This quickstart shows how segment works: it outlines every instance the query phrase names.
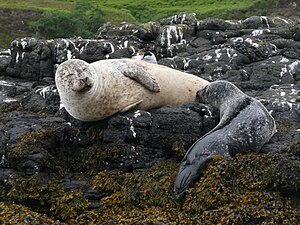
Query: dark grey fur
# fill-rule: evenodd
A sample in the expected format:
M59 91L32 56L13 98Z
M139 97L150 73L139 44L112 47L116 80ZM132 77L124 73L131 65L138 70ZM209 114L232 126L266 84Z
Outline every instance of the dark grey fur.
M270 140L276 129L274 120L265 107L256 99L248 96L231 83L226 81L216 81L209 84L203 89L196 94L199 102L210 104L216 107L220 110L220 121L218 125L194 143L187 152L181 163L174 185L174 191L177 199L182 198L187 188L191 187L212 157L217 155L226 156L233 156L238 153L258 153L262 146Z

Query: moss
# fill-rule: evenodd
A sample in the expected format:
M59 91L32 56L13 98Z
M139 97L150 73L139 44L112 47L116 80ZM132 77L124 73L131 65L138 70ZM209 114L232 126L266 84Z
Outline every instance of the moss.
M267 154L263 155L239 155L233 159L217 157L207 167L199 181L191 188L183 202L175 201L173 194L173 182L176 175L178 164L172 161L166 161L159 163L150 169L143 172L125 173L121 171L105 172L100 172L93 181L93 186L103 194L101 200L102 212L100 216L90 215L91 221L96 221L100 224L105 224L104 220L109 221L113 224L159 224L163 223L172 224L216 224L220 223L233 224L297 224L297 219L300 215L300 210L291 199L300 184L297 180L298 173L293 173L294 170L299 170L299 160L291 155L279 154ZM290 197L282 195L284 191L291 191Z
M187 151L186 144L186 142L181 138L179 138L173 143L172 148L172 149L175 154L176 155L180 157L181 158L183 158L185 155Z
M52 205L50 210L56 217L57 218L70 224L73 224L73 221L80 215L87 212L89 205L88 201L85 199L81 190L74 190L76 191L66 192L62 194L64 195L60 195L57 199Z
M143 24L143 27L147 32L151 33L155 31L156 30L160 31L158 30L160 29L156 27L159 25L153 22L148 22Z
M6 102L0 104L0 110L1 114L7 113L10 112L19 110L21 106L20 107L20 103L16 102L4 103Z
M86 215L79 217L76 222L79 224L106 224L104 225L111 224L116 224L125 225L132 224L132 225L136 224L159 225L163 224L174 225L181 224L186 225L197 224L197 221L195 220L195 216L188 215L175 209L171 208L151 207L146 208L137 209L139 208L128 210L124 209L116 214L115 210L108 211L101 214L95 212L89 212L88 216Z
M78 152L77 156L73 158L74 162L74 166L76 166L75 170L78 171L86 171L86 173L90 176L95 176L98 172L100 170L107 169L111 166L113 168L114 163L120 164L120 157L123 153L123 149L119 147L115 147L107 149L103 149L101 144L96 143L87 149L83 149Z
M101 200L104 207L109 208L119 208L126 207L129 205L133 207L146 206L174 207L179 205L174 199L172 192L172 183L175 175L177 164L171 161L165 161L158 164L145 172L126 173L119 171L106 172L101 172L97 175L92 183L93 187L103 193L106 197ZM173 201L169 200L173 199Z
M236 198L229 204L227 204L213 210L207 210L202 213L199 217L199 223L214 224L297 224L298 219L299 215L299 211L292 208L290 202L283 199L277 194L265 192L261 193L255 192L246 192L244 195L240 195Z
M73 221L81 214L86 213L89 207L89 202L85 199L82 191L78 189L68 192L64 191L64 190L60 183L60 179L53 179L46 183L41 182L38 176L36 175L29 178L18 176L11 177L8 182L10 188L5 199L2 199L2 201L11 202L15 202L27 206L36 211L40 213L48 214L55 218L68 223L73 224Z
M94 145L94 146L87 149L85 149L79 152L77 156L72 159L73 160L73 164L72 169L76 171L86 171L87 175L95 175L99 169L100 163L99 156L101 152L101 148L97 147L99 146Z
M53 218L71 224L202 224L297 224L300 214L300 209L296 202L299 184L299 173L300 169L299 158L291 154L283 153L272 153L260 155L238 155L234 158L215 157L209 164L198 181L188 192L185 198L181 201L175 200L173 193L173 184L178 168L178 162L170 160L161 161L147 170L130 172L119 170L108 171L104 170L100 171L91 182L91 186L100 192L100 208L96 210L89 210L90 205L84 198L83 192L78 189L68 192L64 191L60 183L61 178L53 178L47 183L40 181L38 174L29 178L18 176L11 177L8 182L10 187L4 200L8 202L15 202L27 206L42 215L46 213Z
M94 143L98 145L101 145L103 141L103 135L104 131L102 127L104 125L100 124L95 124L95 126L89 126L89 127L86 131L87 135L93 142Z
M19 175L14 176L9 178L8 183L10 187L9 191L7 193L7 198L2 200L20 203L26 205L33 207L34 210L39 210L42 212L48 212L52 203L53 202L57 201L56 198L64 193L63 189L59 183L59 181L50 181L47 183L42 183L39 179L38 174L28 178L23 177Z
M225 172L222 171L222 167L218 166L223 161L219 158L215 158L211 164L206 168L203 175L200 179L200 181L195 184L195 187L189 190L184 203L183 208L187 211L193 213L197 213L201 214L206 210L213 210L229 203L234 199L234 195L231 190L227 185L227 178ZM215 164L217 166L211 166Z
M282 190L297 191L299 184L297 177L299 177L300 166L299 161L292 156L277 154L266 154L264 155L245 155L239 156L233 159L228 159L213 163L208 166L199 182L196 183L195 187L189 190L184 203L184 208L186 212L196 213L200 215L200 221L208 221L213 224L220 223L238 224L261 223L269 224L270 223L281 224L288 220L292 224L296 224L297 218L300 214L300 210L294 206L292 201L288 198L281 196L277 191Z
M54 220L42 214L38 213L35 212L26 207L20 205L3 203L4 202L0 202L0 224L29 224L33 225L38 224L45 224L60 225L64 224L64 223L57 221L59 220Z
M58 135L60 135L62 131L58 129L58 128L54 126L52 128L49 124L49 127L45 127L38 131L24 134L20 137L20 141L14 144L10 145L8 150L7 159L10 163L12 167L19 167L27 158L31 154L41 153L43 156L43 162L44 160L43 166L46 166L45 170L51 171L53 172L57 172L61 174L65 174L67 169L63 160L56 160L61 152L57 152L55 146L59 145L57 143L59 138Z
M290 132L292 130L297 130L298 124L290 122L291 121L286 121L282 122L280 121L276 121L276 126L277 132Z
M121 224L125 224L133 219L137 220L136 214L140 214L142 219L142 217L147 218L146 210L150 211L151 210L146 208L155 208L160 209L155 213L156 209L151 213L154 213L153 218L160 214L167 214L162 208L171 209L169 210L180 207L180 205L174 198L172 192L173 182L176 173L177 163L170 161L165 161L157 164L150 169L144 172L125 173L121 171L101 172L97 175L92 183L93 187L101 192L104 196L101 200L103 211L102 217L106 220L116 220ZM124 210L133 218L130 219L126 217Z
M294 155L299 157L300 155L300 140L296 140L298 141L295 141L291 143L290 144L287 148L283 150L283 152L290 153Z

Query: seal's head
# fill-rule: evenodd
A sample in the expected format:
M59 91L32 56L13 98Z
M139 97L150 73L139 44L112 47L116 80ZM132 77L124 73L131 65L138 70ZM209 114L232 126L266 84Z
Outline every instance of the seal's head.
M59 65L57 69L55 78L57 87L61 90L67 91L69 93L71 92L80 93L90 89L92 87L93 81L93 71L89 64L84 61L77 59L71 59Z
M228 100L235 99L237 95L244 95L244 93L240 90L233 84L229 82L221 80L217 81L215 81L210 83L204 88L203 89L198 91L196 97L199 102L212 105L215 107L219 108L221 104L222 104Z

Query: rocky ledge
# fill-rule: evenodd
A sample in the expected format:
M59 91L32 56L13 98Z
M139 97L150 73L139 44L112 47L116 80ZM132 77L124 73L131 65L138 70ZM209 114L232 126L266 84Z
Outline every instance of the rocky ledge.
M10 50L0 52L0 109L1 113L0 132L0 223L19 224L214 224L220 223L241 224L297 224L300 218L299 198L300 172L300 21L277 17L253 16L242 21L211 19L198 21L193 14L182 13L173 17L164 19L159 22L136 25L124 23L119 26L106 25L100 28L95 39L67 39L41 40L33 38L23 38L12 41ZM211 81L221 79L233 82L245 92L261 101L276 119L277 132L259 155L239 155L233 158L215 158L209 165L199 180L182 202L175 201L172 190L173 184L180 160L192 143L215 126L219 120L217 110L207 105L192 103L179 106L168 106L147 111L137 110L115 115L100 122L86 123L71 118L60 104L60 100L53 79L56 66L69 58L79 58L90 62L112 58L129 57L150 49L157 55L158 63L199 76Z

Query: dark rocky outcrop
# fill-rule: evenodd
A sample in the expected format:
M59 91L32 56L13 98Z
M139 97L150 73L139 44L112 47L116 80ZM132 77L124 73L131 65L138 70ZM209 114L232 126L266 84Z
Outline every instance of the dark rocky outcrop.
M21 212L34 223L70 224L178 224L231 223L235 224L282 223L297 224L300 215L299 202L300 160L300 67L299 21L275 17L251 17L242 21L230 21L210 18L199 22L193 14L182 13L176 16L164 19L159 22L136 25L124 23L119 26L105 25L98 30L97 39L68 39L40 40L33 38L21 38L12 42L10 51L0 51L0 216L0 222L14 221L21 223L23 217L12 216L5 212ZM192 103L179 106L167 106L146 111L138 110L117 114L102 121L88 123L75 120L61 107L58 93L54 83L54 75L57 65L71 58L79 58L89 62L111 58L131 57L139 51L152 50L158 58L158 63L199 76L211 81L221 79L233 82L246 93L260 100L276 119L277 132L259 155L239 155L234 158L215 158L204 172L199 181L190 191L183 202L177 202L173 196L172 189L179 162L192 143L215 126L219 120L217 110L207 105Z

